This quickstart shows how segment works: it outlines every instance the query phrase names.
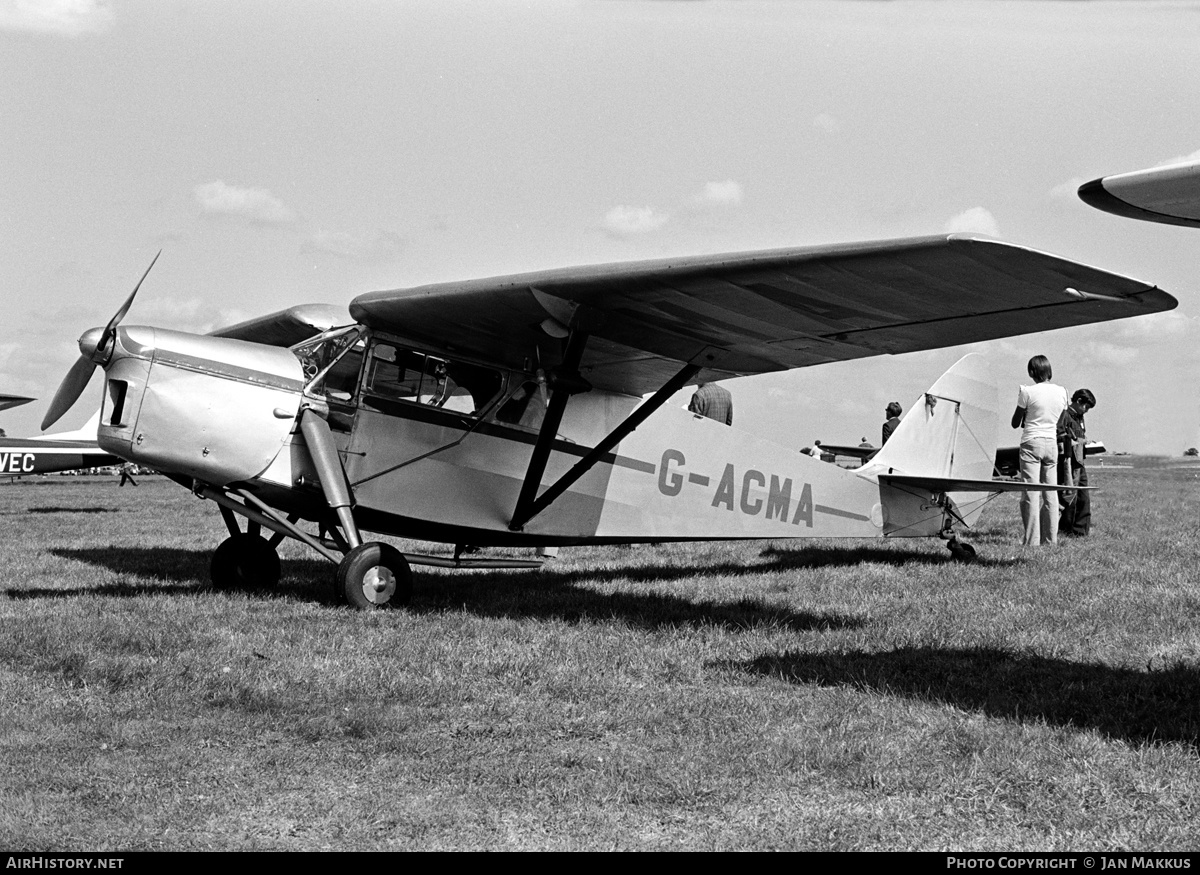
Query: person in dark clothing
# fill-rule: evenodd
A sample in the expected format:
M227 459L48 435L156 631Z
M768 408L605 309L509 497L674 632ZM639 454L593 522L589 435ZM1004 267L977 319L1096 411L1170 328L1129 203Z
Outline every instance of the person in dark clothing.
M886 420L882 428L882 444L886 444L888 440L900 423L900 417L902 412L902 408L900 404L894 401L889 403L885 409Z
M1059 429L1060 453L1060 483L1087 487L1088 481L1085 463L1086 432L1084 414L1095 407L1096 401L1094 394L1089 389L1079 389L1074 394L1070 403L1061 417ZM1089 535L1091 521L1090 494L1086 489L1060 492L1059 535L1083 537Z
M731 426L733 422L733 404L731 394L724 388L714 383L700 383L689 404L689 411Z
M127 481L136 487L138 485L133 476L135 469L133 465L129 463L124 463L120 469L120 478L119 487L123 487Z

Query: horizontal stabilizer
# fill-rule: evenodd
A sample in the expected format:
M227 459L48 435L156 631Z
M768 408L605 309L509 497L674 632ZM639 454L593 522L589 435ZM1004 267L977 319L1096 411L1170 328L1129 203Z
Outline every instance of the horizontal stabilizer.
M901 487L905 486L927 490L933 493L952 492L1052 491L1085 489L1092 490L1097 487L1083 487L1071 485L1054 485L1035 483L1027 483L1022 481L890 474L879 474L878 479L881 484Z

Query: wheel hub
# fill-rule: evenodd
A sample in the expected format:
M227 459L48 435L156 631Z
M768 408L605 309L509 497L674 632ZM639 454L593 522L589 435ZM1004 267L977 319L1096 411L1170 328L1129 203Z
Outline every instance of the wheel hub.
M371 568L364 574L362 588L365 598L373 604L379 605L387 603L392 597L396 591L397 583L395 575L385 566L379 565Z

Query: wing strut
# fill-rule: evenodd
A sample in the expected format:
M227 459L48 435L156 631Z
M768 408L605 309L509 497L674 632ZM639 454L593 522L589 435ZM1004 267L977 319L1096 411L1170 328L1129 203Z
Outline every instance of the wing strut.
M527 475L521 498L509 528L513 531L520 531L532 519L543 511L598 462L606 454L646 419L668 401L673 394L687 384L701 369L700 365L688 364L659 389L653 396L638 407L618 426L592 449L566 473L534 501L532 497L545 466L544 459L536 478L531 481ZM524 501L527 488L530 493L528 505ZM539 438L539 446L546 433L544 429ZM529 473L533 473L532 458ZM551 440L555 434L550 431Z
M552 381L550 398L537 440L530 458L529 464L509 530L518 531L533 514L529 512L546 467L555 438L571 393L568 386L555 386L556 381ZM589 336L581 331L573 331L567 343L562 362L556 371L563 374L578 375L578 368Z

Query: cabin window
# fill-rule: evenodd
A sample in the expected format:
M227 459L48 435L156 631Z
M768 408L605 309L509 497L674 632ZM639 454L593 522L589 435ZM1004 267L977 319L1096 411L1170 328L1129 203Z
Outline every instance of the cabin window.
M330 331L290 348L301 362L306 382L305 392L316 395L325 395L330 401L351 402L355 393L364 352L363 330L359 325Z
M503 376L494 369L405 349L390 343L380 342L373 346L366 384L366 391L375 395L425 405L472 416L481 414L503 388Z
M495 416L497 421L536 429L540 428L545 415L548 402L548 395L544 383L528 379L501 405Z

